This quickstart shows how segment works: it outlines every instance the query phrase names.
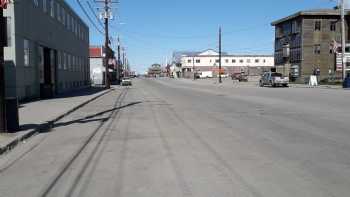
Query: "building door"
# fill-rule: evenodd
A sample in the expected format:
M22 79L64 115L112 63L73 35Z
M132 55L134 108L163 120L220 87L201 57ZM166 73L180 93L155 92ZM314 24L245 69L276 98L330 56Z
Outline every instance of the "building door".
M42 70L42 77L40 87L40 94L41 98L47 99L48 98L52 98L54 93L54 83L52 83L53 78L52 75L52 65L51 67L52 62L51 53L51 49L44 47L43 50L43 59L42 64L43 62Z

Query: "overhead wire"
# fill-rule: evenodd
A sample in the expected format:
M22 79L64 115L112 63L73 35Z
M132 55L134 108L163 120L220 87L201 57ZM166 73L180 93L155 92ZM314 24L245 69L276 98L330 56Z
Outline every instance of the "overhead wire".
M76 0L76 1L83 12L93 26L97 31L98 32L102 34L103 36L104 34L104 32L100 30L96 24L92 19L83 6L80 1L81 0Z

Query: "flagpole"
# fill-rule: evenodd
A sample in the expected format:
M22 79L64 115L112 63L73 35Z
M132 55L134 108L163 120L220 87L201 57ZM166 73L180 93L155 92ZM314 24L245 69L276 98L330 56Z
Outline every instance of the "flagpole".
M345 1L343 0L341 0L341 6L340 4L341 10L341 29L342 45L341 43L342 49L342 79L345 80L346 76L346 62L345 51L346 47L345 34Z

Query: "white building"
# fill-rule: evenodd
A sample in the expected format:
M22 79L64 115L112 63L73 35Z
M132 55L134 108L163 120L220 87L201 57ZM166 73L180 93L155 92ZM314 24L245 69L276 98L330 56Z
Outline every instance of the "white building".
M229 55L223 52L221 65L226 74L232 74L237 73L246 72L251 75L260 75L263 71L270 70L274 65L274 55ZM180 59L184 76L186 76L185 72L189 73L205 71L218 71L219 61L219 53L210 49L205 51L197 53L192 53L191 55L183 54Z

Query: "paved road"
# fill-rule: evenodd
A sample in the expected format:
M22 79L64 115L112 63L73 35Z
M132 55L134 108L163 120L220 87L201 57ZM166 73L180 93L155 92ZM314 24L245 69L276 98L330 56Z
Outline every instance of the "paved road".
M160 80L147 79L135 80L132 88L117 88L111 93L102 97L58 122L51 132L39 134L0 159L0 196L81 196L85 197L108 196L135 197L174 197L185 196L208 197L238 197L325 196L350 196L350 122L349 108L350 92L341 90L277 88L234 87L204 84L166 79Z

